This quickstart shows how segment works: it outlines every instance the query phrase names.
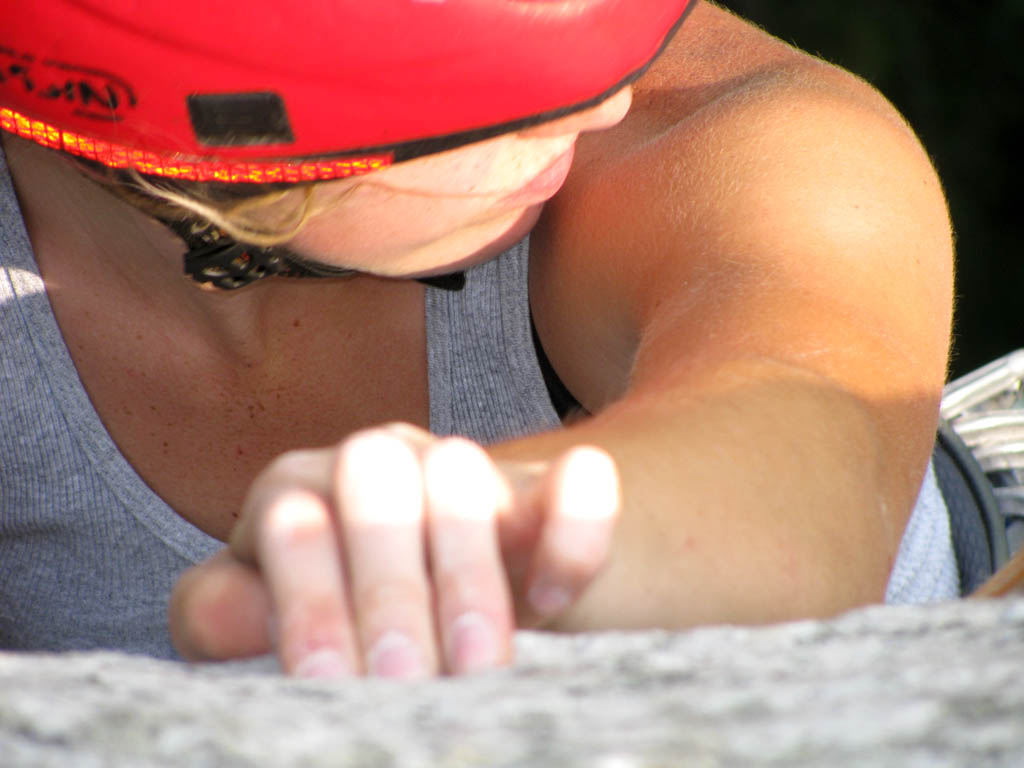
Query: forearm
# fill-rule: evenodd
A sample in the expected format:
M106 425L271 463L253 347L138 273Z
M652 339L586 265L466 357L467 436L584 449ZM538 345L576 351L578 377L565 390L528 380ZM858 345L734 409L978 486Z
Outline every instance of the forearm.
M657 394L624 398L589 421L566 430L494 448L497 457L547 456L572 443L587 442L601 446L616 458L622 481L624 506L608 564L577 605L558 622L558 628L681 626L715 622L760 622L829 614L881 599L926 457L927 428L919 429L915 476L900 484L890 480L894 458L892 438L871 408L823 380L771 366L754 374L724 375L697 393L668 389Z

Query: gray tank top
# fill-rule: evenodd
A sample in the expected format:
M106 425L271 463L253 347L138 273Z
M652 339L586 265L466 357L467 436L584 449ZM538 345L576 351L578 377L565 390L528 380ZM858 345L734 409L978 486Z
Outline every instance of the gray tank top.
M175 657L166 628L166 607L171 588L182 570L214 553L223 545L183 520L149 489L118 450L95 411L79 379L52 312L0 150L0 649L61 650L111 648L161 657ZM486 443L554 428L560 424L549 397L532 341L527 293L528 244L524 241L494 260L471 269L461 293L427 288L426 305L431 430L439 435L460 434ZM921 496L932 502L918 505L890 586L893 600L920 600L954 596L956 575L945 508L927 486Z

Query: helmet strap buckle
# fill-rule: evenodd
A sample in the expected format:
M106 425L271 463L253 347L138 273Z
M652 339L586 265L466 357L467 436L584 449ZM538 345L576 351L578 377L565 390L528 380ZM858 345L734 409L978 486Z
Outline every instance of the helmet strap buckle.
M244 287L264 278L273 276L305 278L338 278L359 274L355 269L308 264L281 247L267 248L242 244L212 224L204 226L183 220L175 220L161 217L160 221L185 241L188 249L183 255L184 273L195 282L225 290L232 290ZM466 283L465 273L460 271L448 274L419 278L419 282L448 291L461 291Z

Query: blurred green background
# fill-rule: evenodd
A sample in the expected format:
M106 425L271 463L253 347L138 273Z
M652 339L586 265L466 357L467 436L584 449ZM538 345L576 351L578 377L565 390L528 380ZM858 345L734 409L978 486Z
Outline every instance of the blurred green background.
M1016 195L1023 163L1018 158L1024 134L1024 0L862 0L853 3L824 0L724 0L718 3L764 27L770 33L862 76L887 96L906 116L930 154L943 180L957 237L958 269L957 300L952 376L957 376L1024 344L1024 217Z

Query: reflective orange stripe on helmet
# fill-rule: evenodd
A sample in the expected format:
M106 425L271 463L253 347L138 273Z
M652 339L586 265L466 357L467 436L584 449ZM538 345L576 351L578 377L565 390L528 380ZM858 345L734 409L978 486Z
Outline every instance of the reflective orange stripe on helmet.
M255 183L290 183L335 180L364 174L392 165L392 155L375 155L350 158L302 162L231 162L181 157L168 157L103 141L60 129L40 120L35 120L6 108L0 108L0 128L23 138L30 139L41 145L100 163L110 168L134 170L144 174L173 179L202 182Z

